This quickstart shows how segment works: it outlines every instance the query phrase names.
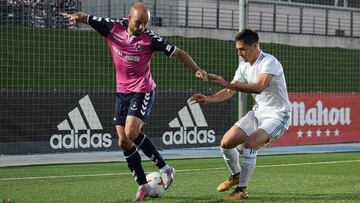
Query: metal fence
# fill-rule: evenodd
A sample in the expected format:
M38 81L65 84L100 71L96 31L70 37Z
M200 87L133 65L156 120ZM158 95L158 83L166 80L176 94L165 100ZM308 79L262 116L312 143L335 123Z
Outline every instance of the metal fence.
M360 26L358 22L360 21L360 9L336 7L330 6L317 6L304 4L271 2L265 1L251 1L249 5L248 16L248 26L260 31L267 32L293 33L298 34L324 35L327 36L352 37L360 37Z
M288 2L264 0L249 0L247 8L247 26L262 32L269 32L299 34L327 36L352 37L360 37L360 19L360 9L356 8L329 6ZM233 0L227 0L223 1L217 0L193 1L185 0L172 1L164 0L143 0L151 10L153 26L172 27L183 27L213 29L238 30L239 18L238 11L239 1ZM83 2L82 10L102 16L122 17L127 15L129 9L133 1L113 1L109 0L96 5L91 1Z

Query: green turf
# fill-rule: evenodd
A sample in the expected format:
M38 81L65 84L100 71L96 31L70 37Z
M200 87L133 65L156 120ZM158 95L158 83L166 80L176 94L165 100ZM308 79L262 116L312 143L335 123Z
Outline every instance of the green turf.
M1 26L0 33L0 87L4 89L19 90L68 91L113 91L115 75L110 55L105 41L100 35L93 31L82 31L51 29L30 28ZM299 47L276 44L267 44L263 43L262 49L273 54L282 62L286 75L289 92L316 92L320 91L329 92L360 92L360 87L358 65L360 61L360 50L332 48ZM231 80L238 63L233 41L199 38L167 37L172 42L189 53L201 67L209 71L222 75L227 79ZM152 65L153 76L158 84L158 90L163 91L205 89L219 89L211 84L205 84L194 79L191 71L187 70L179 60L167 59L162 53L156 53Z
M256 169L248 189L250 197L246 202L351 202L358 202L360 198L360 178L359 174L360 164L360 152L356 153L340 153L295 155L259 156ZM0 168L0 197L9 196L19 202L102 202L130 202L135 192L136 184L129 173L125 163L77 164L37 166ZM174 184L161 199L150 199L146 202L185 202L224 202L222 197L228 193L219 193L215 191L216 186L229 175L221 158L205 159L168 160L177 170ZM149 172L157 170L150 162L145 162L144 169ZM4 178L23 178L25 177L46 177L41 179L4 180ZM60 177L70 175L96 175L97 176Z

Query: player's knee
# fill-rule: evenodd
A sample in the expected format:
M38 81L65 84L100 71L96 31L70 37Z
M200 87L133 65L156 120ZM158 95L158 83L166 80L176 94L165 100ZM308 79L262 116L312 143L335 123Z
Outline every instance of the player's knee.
M228 149L232 148L230 143L226 142L228 141L221 140L220 147L223 149Z
M124 148L126 144L124 140L118 140L118 145L121 149L125 149Z
M128 139L119 139L118 144L118 145L121 149L126 150L130 149L131 147L132 142Z
M132 141L134 141L137 137L139 133L139 130L134 128L126 128L125 130L125 134L127 138L128 138Z
M245 141L244 146L245 148L252 149L257 149L258 147L257 143L249 139Z

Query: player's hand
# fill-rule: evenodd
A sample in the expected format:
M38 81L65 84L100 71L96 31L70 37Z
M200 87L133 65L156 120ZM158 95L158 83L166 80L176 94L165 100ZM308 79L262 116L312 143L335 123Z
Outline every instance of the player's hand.
M196 71L195 76L198 78L202 79L204 81L208 81L208 74L205 70L199 69L201 70Z
M81 22L85 20L83 18L86 16L85 13L81 12L76 12L78 13L71 14L63 13L59 13L70 23L68 24L73 25L77 23L77 22Z
M70 25L74 25L77 21L79 19L79 15L78 17L77 13L72 14L64 13L60 13L64 18L64 19L68 21Z
M208 102L207 97L208 99L208 97L202 94L194 94L190 99L190 103L192 104L197 103L204 104Z
M221 86L222 87L226 88L230 86L230 83L226 81L223 77L215 74L209 73L208 75L212 82L217 84Z

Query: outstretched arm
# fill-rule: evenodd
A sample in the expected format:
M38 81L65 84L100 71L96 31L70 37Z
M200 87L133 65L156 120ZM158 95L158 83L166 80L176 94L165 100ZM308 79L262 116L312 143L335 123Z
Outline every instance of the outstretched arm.
M209 103L216 103L224 101L229 99L234 95L235 91L228 89L223 89L210 96L206 96L202 94L194 94L190 99L191 102L194 103L206 104Z
M116 19L99 17L89 15L83 12L79 12L72 14L62 13L62 14L66 20L68 20L70 25L72 25L78 23L82 23L90 25L92 28L102 35L102 36L107 37L111 28L113 24L113 22L117 21Z
M187 67L191 68L195 73L195 76L205 81L207 81L208 76L206 71L201 69L189 55L184 51L178 48L177 47L173 55L177 57L179 59L184 63L185 63Z
M209 74L209 76L212 80L212 82L216 83L222 87L236 91L247 93L252 93L259 94L266 89L269 85L272 78L271 74L264 73L260 73L257 78L257 82L252 84L236 82L229 83L221 76L220 76L213 74Z
M78 13L69 14L65 13L61 13L66 20L68 20L71 25L79 22L82 23L88 24L88 21L89 15L83 12L76 12Z

